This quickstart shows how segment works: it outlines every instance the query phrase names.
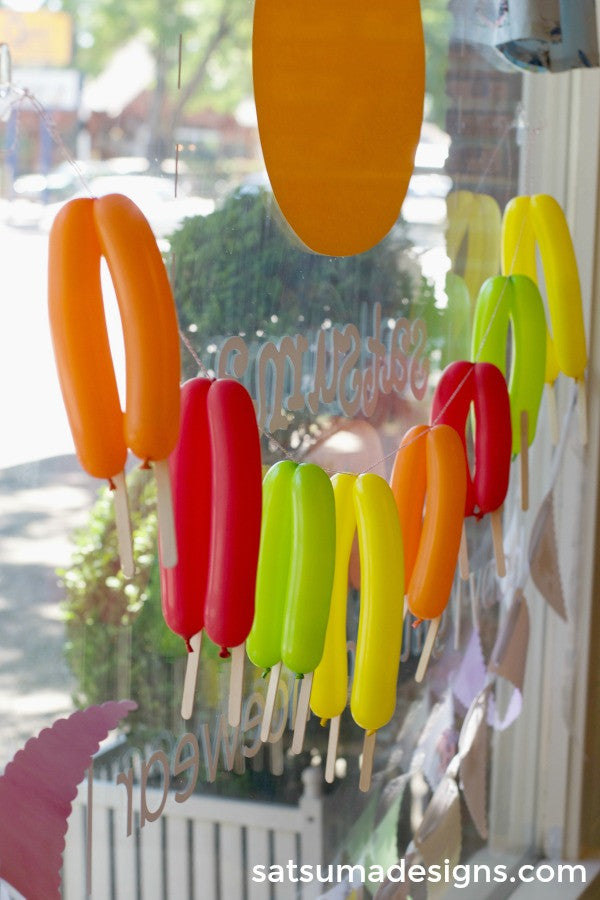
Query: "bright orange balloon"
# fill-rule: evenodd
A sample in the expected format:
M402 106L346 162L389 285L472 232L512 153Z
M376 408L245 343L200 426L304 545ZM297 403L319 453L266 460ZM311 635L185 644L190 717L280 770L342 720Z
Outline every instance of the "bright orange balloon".
M427 435L426 448L426 474L427 482L425 511L418 553L407 593L410 611L419 619L432 619L440 616L448 602L457 561L463 524L467 482L463 447L458 433L451 426L440 424L432 427Z
M115 194L96 199L75 199L64 206L53 223L49 245L49 316L59 379L79 459L86 471L97 477L110 478L123 470L128 447L143 460L163 460L172 452L178 438L180 357L176 312L167 274L150 226L134 203L122 195ZM127 384L125 416L121 411L105 323L100 280L100 256L105 255L115 287L124 334Z
M426 449L429 426L419 425L410 429L405 435L396 454L390 484L396 503L402 532L404 552L404 579L407 586L410 582L418 551L422 524L424 499L426 490Z
M253 76L259 131L266 167L276 199L289 224L308 247L324 255L345 256L367 251L385 236L397 220L411 177L422 121L425 80L425 57L420 5L418 0L372 0L368 3L349 3L342 0L255 0L253 39Z
M49 238L49 315L54 351L60 384L72 434L80 463L91 476L109 479L123 470L128 455L123 430L123 421L106 328L100 282L101 251L93 216L93 199L72 200L56 216Z

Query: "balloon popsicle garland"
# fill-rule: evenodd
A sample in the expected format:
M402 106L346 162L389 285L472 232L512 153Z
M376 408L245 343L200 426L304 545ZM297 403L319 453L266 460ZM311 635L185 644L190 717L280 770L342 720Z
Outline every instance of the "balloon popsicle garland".
M506 370L506 348L510 321L512 340L512 363L509 384L510 412L512 427L512 454L521 454L521 481L522 509L528 509L528 447L534 440L546 369L546 330L543 302L537 286L527 275L515 275L507 277L501 276L488 280L483 286L478 297L473 330L472 353L474 359L493 363L504 374Z
M461 438L466 479L465 515L480 518L487 513L491 514L497 572L501 577L506 574L501 525L501 509L508 489L511 453L511 423L509 397L505 380L499 368L490 362L472 363L457 360L445 369L436 388L432 402L431 420L451 426ZM472 476L469 467L465 434L471 404L474 408L475 468Z
M539 249L548 305L549 322L553 332L547 336L547 358L545 378L548 388L551 430L556 444L558 429L553 385L560 371L576 380L578 388L578 408L580 433L583 445L587 440L587 424L585 382L585 371L587 364L586 340L581 291L577 263L570 232L563 210L553 197L544 194L514 197L507 206L503 217L502 238L502 263L504 275L525 274L538 283L536 259L536 245Z
M182 387L182 426L178 444L170 460L175 500L176 527L181 546L181 559L173 572L161 564L161 580L163 591L163 612L168 626L183 637L190 651L181 714L186 719L191 716L200 648L201 628L221 649L221 657L228 657L233 647L228 721L234 726L239 724L242 694L244 643L254 618L254 598L261 515L261 468L258 430L252 400L243 385L231 379L211 381L197 377Z
M120 554L124 573L130 576L134 570L124 470L128 447L148 466L152 460L157 480L159 517L161 522L165 565L175 565L177 558L167 458L176 444L179 426L179 384L180 362L177 317L167 274L150 225L132 201L122 195L112 194L99 198L76 198L65 205L54 220L49 239L48 305L51 333L60 385L78 457L84 469L93 477L106 478L114 489ZM126 361L126 392L125 413L121 410L105 321L100 276L101 257L106 259L115 289L123 329Z

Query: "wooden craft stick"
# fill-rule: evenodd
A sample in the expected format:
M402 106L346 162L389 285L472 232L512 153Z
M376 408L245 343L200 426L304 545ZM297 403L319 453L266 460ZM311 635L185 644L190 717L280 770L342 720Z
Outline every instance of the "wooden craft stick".
M469 588L471 607L471 613L473 628L479 631L479 609L478 598L474 573L471 573L469 580Z
M502 514L502 506L492 512L490 517L493 542L494 553L496 565L496 570L499 577L504 577L506 573L505 555L503 545Z
M188 652L184 682L182 697L181 711L181 715L184 720L189 720L193 712L197 680L201 647L202 631L192 636L190 640L191 652Z
M455 607L454 630L454 649L458 650L460 646L461 624L462 598L462 579L458 579L455 586Z
M228 714L228 722L231 727L235 728L239 726L241 721L241 716L245 653L245 644L243 643L232 648L231 653L231 665L229 695Z
M587 445L588 434L587 419L587 401L585 380L583 378L577 380L577 409L579 429L581 442L583 446Z
M261 725L260 738L263 743L268 742L270 733L271 725L275 707L282 663L280 662L273 666L270 670L264 711Z
M309 708L310 695L312 687L313 672L303 675L302 681L298 698L296 711L292 746L291 750L292 754L299 755L302 751Z
M93 839L93 760L88 769L87 796L87 809L86 850L86 898L92 898L92 861Z
M461 577L464 581L468 581L470 566L468 552L468 547L465 526L463 522L459 552L459 568Z
M521 507L524 512L529 509L529 467L528 463L529 433L529 418L527 410L522 410L520 416L520 456L521 466L520 470L521 478Z
M555 382L546 384L546 389L548 416L549 427L551 442L553 446L557 446L559 441L559 432L558 417Z
M422 682L426 672L434 645L437 636L441 621L441 615L431 620L428 630L427 635L421 654L415 676L415 680L418 684Z
M371 785L372 774L377 732L375 731L369 732L365 731L363 746L359 785L360 792L369 792Z
M162 460L154 463L154 469L157 487L157 510L161 544L161 558L164 568L174 567L177 563L177 553L173 507L170 476L168 460Z
M124 470L113 477L112 482L114 486L113 495L113 500L115 515L118 549L122 571L126 578L133 577L135 570L133 554L133 543L127 489Z
M330 720L325 772L325 781L328 783L333 783L335 776L335 766L337 755L337 749L339 736L341 716L336 716Z

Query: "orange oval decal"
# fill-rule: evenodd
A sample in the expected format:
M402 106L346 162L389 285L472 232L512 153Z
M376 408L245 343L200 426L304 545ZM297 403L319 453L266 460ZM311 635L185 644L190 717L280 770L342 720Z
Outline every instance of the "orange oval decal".
M309 248L324 255L345 256L367 251L386 235L398 217L412 171L422 122L425 76L424 42L419 0L374 0L360 5L340 0L256 0L253 39L253 76L260 138L267 170L278 205L294 231Z

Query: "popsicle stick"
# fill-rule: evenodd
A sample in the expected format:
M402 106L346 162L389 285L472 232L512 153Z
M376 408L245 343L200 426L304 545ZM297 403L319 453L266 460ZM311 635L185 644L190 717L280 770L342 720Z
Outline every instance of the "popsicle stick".
M274 710L276 702L282 663L278 662L270 671L264 710L261 726L260 738L263 743L268 742Z
M428 630L427 635L420 657L414 680L418 683L422 682L426 672L441 622L441 615L431 620Z
M174 567L177 563L177 551L170 475L168 460L161 460L154 463L154 470L157 487L157 508L161 545L161 557L162 565L166 568Z
M245 645L244 643L232 648L231 653L231 665L229 695L228 714L228 722L230 726L235 728L239 726L241 721L241 715L243 688L243 684L245 653Z
M335 776L335 766L337 755L337 749L339 736L341 716L338 715L330 720L325 772L325 781L328 783L333 783Z
M191 637L190 644L192 650L188 653L186 667L182 697L181 711L181 715L184 720L189 720L193 712L201 647L202 632L201 631Z
M456 581L455 595L456 593L454 629L454 649L458 650L460 646L461 630L462 600L462 579L458 578Z
M291 752L296 755L302 752L309 708L310 695L312 687L313 672L304 675L301 685L297 704L292 745Z
M359 785L360 792L369 792L371 785L372 774L377 732L375 731L370 732L365 731L363 746Z
M529 468L528 459L529 455L528 451L529 445L529 418L527 410L523 410L520 414L520 458L521 464L520 468L521 480L521 507L524 512L529 509Z
M465 581L467 581L469 577L470 563L469 564L468 548L465 525L463 521L459 551L459 569L461 578Z
M587 417L587 401L585 380L583 378L577 380L577 411L580 437L582 445L586 447L588 438Z
M92 898L92 860L93 838L93 760L88 769L87 796L87 817L86 840L86 898Z
M502 516L502 506L492 512L490 517L496 568L496 570L499 577L504 577L506 573L505 555L503 545Z
M552 445L557 447L559 440L559 434L558 415L555 383L546 383L546 389L548 416L550 435Z
M118 549L122 571L126 578L134 577L135 569L133 553L132 533L125 473L122 471L113 477L112 482L114 486L113 495L113 500L115 515Z
M479 630L479 608L478 597L474 573L471 573L469 580L469 588L471 607L471 612L472 622L474 629Z

